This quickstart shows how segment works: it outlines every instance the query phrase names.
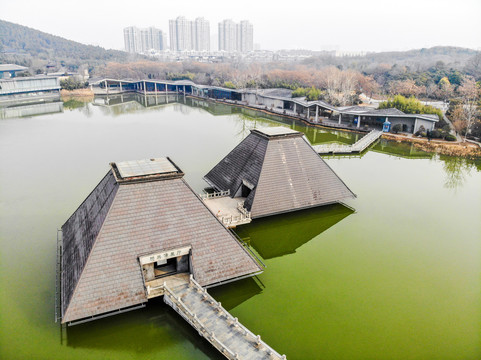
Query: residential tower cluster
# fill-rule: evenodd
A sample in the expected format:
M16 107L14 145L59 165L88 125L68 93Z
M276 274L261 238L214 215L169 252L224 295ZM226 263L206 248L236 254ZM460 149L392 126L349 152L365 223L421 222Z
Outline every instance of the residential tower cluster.
M161 51L167 48L166 38L166 34L161 30L154 27L144 28L139 28L133 26L124 28L124 43L126 52L135 53L146 53L153 50L156 51Z
M199 17L194 20L186 19L183 15L169 21L169 30L170 50L173 52L184 52L188 51L203 52L211 52L211 43L210 22L203 17ZM253 26L248 20L244 20L237 23L227 18L218 24L218 50L222 52L233 53L248 53L254 51L253 32ZM166 33L161 30L154 27L144 28L139 28L132 26L124 29L124 37L125 51L133 53L141 53L143 54L162 51L168 49L166 38Z

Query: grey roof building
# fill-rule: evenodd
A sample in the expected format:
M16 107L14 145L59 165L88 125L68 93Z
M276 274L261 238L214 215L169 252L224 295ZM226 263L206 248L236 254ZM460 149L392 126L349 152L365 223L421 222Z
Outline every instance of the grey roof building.
M184 180L182 171L167 157L147 160L112 163L111 169L62 227L61 307L62 323L69 323L106 315L147 302L149 298L149 286L165 274L191 273L202 286L209 286L258 273L263 270L247 251L221 223L212 214Z
M243 199L245 210L251 212L251 218L267 216L317 206L338 202L343 199L355 197L355 195L315 151L301 133L284 127L275 127L254 130L207 174L204 178L208 183L218 191L229 191L231 197Z

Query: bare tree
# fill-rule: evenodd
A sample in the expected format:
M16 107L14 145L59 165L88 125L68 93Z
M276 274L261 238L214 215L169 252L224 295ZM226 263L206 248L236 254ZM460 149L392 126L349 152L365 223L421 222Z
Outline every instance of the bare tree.
M453 127L457 134L462 134L466 129L466 122L464 114L463 106L461 103L460 105L456 105L453 110L451 115L452 123Z
M466 123L466 128L465 132L464 141L466 141L466 136L469 132L471 127L479 112L477 104L479 97L479 90L475 81L473 77L466 77L463 81L462 86L460 86L458 90L461 95L463 99L463 103L462 107L463 111L464 119Z
M467 62L465 69L466 71L477 79L481 79L481 53L479 53L475 55Z
M408 97L413 96L417 97L420 93L424 92L427 90L423 87L417 86L414 80L410 79L406 79L408 80L402 80L394 81L390 83L390 92L393 96L394 95L400 94Z

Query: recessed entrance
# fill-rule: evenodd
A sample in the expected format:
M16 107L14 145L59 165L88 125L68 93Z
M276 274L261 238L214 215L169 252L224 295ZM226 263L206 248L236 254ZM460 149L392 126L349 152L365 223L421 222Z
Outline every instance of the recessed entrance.
M154 263L154 274L155 278L159 278L177 273L178 266L177 263L177 258L169 258L171 259L161 260Z
M250 188L244 184L242 184L241 189L241 197L245 197L246 198L248 197L251 191L251 188Z
M184 247L186 248L172 249L140 257L139 259L145 284L149 298L162 295L164 293L160 288L164 281L168 280L172 277L183 275L188 276L190 272L190 247Z

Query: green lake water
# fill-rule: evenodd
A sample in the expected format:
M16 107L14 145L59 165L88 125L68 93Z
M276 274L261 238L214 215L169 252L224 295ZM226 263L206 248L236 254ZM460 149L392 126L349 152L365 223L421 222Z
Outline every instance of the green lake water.
M268 268L259 276L210 289L210 293L246 326L288 359L481 359L481 162L419 152L410 145L381 140L361 156L325 158L327 162L358 196L347 204L353 208L337 205L256 220L237 229L237 233L263 258ZM153 106L152 98L128 95L122 99L96 99L94 103L66 102L63 112L22 118L4 118L0 120L0 359L222 359L220 355L179 316L159 299L151 300L144 309L72 327L62 334L54 319L56 242L56 232L107 172L109 162L165 156L170 156L186 174L185 179L199 193L206 185L201 178L255 127L285 125L304 132L313 145L328 142L353 143L362 135L307 127L300 123L233 107L203 103L171 97L167 105Z

